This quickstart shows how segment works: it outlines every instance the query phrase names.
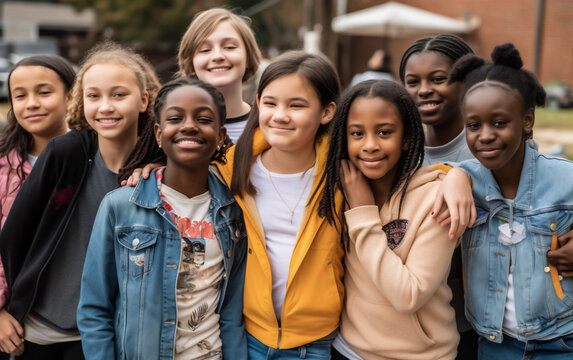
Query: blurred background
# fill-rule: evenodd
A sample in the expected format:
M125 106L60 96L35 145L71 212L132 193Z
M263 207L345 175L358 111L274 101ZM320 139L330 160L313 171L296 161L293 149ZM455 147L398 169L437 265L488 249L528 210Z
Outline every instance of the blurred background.
M23 57L47 53L63 55L77 66L88 49L100 40L111 39L133 46L151 61L163 82L171 79L177 70L176 54L179 41L195 13L216 6L228 7L252 19L252 26L264 57L269 60L285 50L298 49L323 53L331 59L338 69L343 86L347 86L355 74L366 70L367 61L376 49L383 49L388 56L390 70L397 79L399 62L404 50L416 39L441 33L453 33L465 39L479 55L487 58L495 45L511 41L519 49L526 67L536 74L548 92L547 107L537 112L534 136L543 152L561 155L573 159L573 60L573 0L412 0L390 1L368 0L105 0L0 0L0 118L6 115L7 108L7 77L12 65ZM256 84L247 84L246 91L252 92Z

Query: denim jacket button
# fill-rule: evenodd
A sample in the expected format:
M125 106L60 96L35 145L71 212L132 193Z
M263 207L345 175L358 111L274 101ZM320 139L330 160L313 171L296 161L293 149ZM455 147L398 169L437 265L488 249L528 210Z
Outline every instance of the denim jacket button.
M549 271L550 273L550 269L548 266L544 268L544 272L548 273Z
M241 233L239 229L236 229L235 233L235 237L238 238L240 237Z
M227 257L230 258L231 256L231 250L227 250Z
M491 335L489 336L490 340L495 340L496 336L495 335Z
M136 237L135 237L132 242L132 246L135 247L138 245L139 245L140 242L138 238Z

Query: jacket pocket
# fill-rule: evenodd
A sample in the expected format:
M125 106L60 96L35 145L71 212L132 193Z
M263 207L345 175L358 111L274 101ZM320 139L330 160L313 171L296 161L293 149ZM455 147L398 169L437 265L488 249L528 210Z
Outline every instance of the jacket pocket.
M550 272L546 272L548 268L547 251L551 250L552 238L555 233L558 236L568 233L573 225L573 210L557 210L543 213L528 217L528 227L533 238L534 246L534 264L540 264L535 266L534 270L536 274L542 274L543 278L543 283L535 283L536 276L532 278L532 287L538 289L545 288L546 298L548 304L544 305L550 310L550 316L556 316L566 311L569 311L573 305L573 279L569 278L563 278L559 280L564 294L563 298L559 299L556 294Z
M138 277L150 271L155 247L159 233L157 230L144 227L117 229L117 240L123 250L121 258L121 268L132 277Z

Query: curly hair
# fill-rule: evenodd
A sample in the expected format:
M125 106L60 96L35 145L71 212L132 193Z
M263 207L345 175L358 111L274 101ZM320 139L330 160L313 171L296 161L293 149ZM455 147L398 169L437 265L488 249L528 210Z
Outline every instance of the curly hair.
M130 69L134 72L139 88L142 93L147 92L149 97L147 109L139 115L138 126L138 136L141 136L146 126L152 120L152 106L159 88L160 83L152 66L139 54L135 53L132 49L110 41L105 41L96 45L89 51L87 56L82 64L75 83L72 89L72 97L69 105L66 119L70 129L80 130L85 129L91 129L85 117L83 99L83 79L85 74L93 65L100 64L118 64Z
M329 149L326 168L321 180L325 184L319 206L319 215L324 217L331 223L343 217L343 209L346 199L341 182L340 173L341 161L349 158L347 142L347 119L352 105L357 98L381 98L395 105L397 109L404 128L403 138L407 141L407 149L403 151L396 166L397 170L388 196L389 198L398 191L401 191L400 209L402 204L409 181L422 164L424 156L424 134L419 113L411 97L403 87L393 81L383 80L369 80L360 83L346 90L342 96L332 122ZM342 191L344 201L340 209L336 209L335 198L336 191ZM346 222L342 221L343 227Z

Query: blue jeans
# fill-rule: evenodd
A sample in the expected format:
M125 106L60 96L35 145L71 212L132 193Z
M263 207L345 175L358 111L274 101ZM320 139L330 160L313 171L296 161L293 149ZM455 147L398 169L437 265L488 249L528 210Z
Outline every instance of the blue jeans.
M573 333L566 336L552 340L546 341L534 341L523 342L506 335L505 335L502 344L492 342L482 337L479 338L478 357L479 360L496 360L500 359L507 360L554 360L573 359Z
M276 349L265 345L251 335L247 333L248 356L249 360L290 360L299 359L322 360L330 360L330 349L333 338L321 339L295 348L287 349Z

